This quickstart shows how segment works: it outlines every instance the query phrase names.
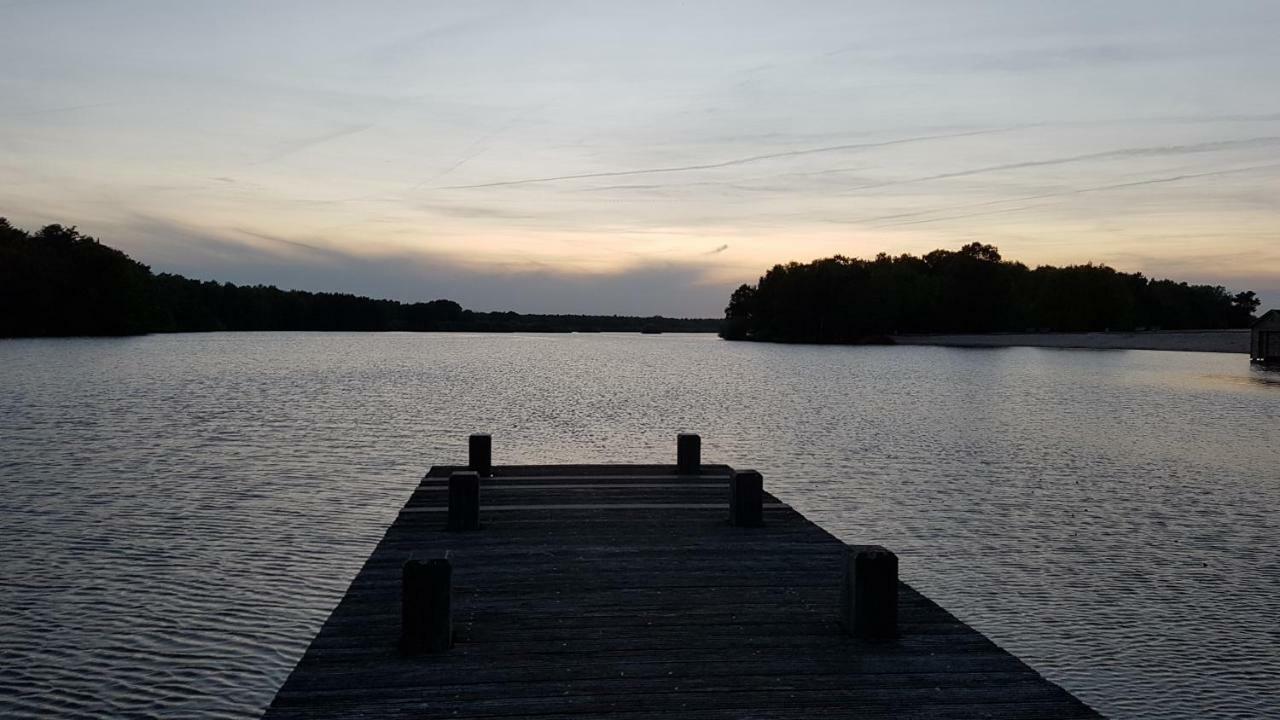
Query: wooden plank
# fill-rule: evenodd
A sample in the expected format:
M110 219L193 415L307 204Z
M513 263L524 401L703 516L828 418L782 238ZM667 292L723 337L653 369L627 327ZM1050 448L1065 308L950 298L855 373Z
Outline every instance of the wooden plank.
M579 718L607 714L637 720L662 717L737 718L879 717L958 718L1097 718L1090 709L909 586L899 583L899 638L876 642L855 640L840 632L838 612L844 544L765 492L764 527L742 528L728 524L729 467L705 465L699 475L679 475L671 465L500 466L480 482L482 530L462 533L444 531L448 476L460 467L433 467L386 533L265 714L270 720L360 717L399 718ZM436 556L448 552L452 561L454 646L445 653L408 658L399 653L401 568L407 558Z

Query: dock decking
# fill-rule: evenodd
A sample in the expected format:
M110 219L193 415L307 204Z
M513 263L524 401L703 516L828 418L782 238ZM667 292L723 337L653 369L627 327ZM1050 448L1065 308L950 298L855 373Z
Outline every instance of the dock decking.
M602 466L503 466L481 480L481 530L446 532L449 475L463 467L433 467L401 511L266 712L268 720L331 718L577 718L606 715L623 718L1098 718L1091 709L905 584L898 584L898 638L876 642L844 635L839 620L846 545L767 493L763 498L763 527L734 527L727 523L730 467L704 464L697 475L679 475L675 465L610 465ZM406 560L444 557L451 558L454 646L446 652L408 656L399 653L402 567Z

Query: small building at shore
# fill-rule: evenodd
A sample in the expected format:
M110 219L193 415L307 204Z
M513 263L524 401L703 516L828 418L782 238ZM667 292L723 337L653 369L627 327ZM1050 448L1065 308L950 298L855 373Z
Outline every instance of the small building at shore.
M1250 357L1253 362L1280 365L1280 309L1272 309L1257 319L1251 327Z

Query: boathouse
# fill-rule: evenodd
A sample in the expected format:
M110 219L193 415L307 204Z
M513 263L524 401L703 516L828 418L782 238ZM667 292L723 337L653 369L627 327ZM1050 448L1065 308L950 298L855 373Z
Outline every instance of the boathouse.
M1254 363L1280 364L1280 309L1272 309L1260 317L1251 327L1250 357Z

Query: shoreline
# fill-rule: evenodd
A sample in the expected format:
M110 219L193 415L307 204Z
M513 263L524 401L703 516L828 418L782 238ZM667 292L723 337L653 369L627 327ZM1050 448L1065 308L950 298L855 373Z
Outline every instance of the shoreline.
M1175 331L1055 333L958 334L895 335L891 338L897 345L927 345L978 348L995 347L1035 347L1091 349L1143 350L1233 353L1248 354L1250 334L1248 329L1225 330L1197 330Z

